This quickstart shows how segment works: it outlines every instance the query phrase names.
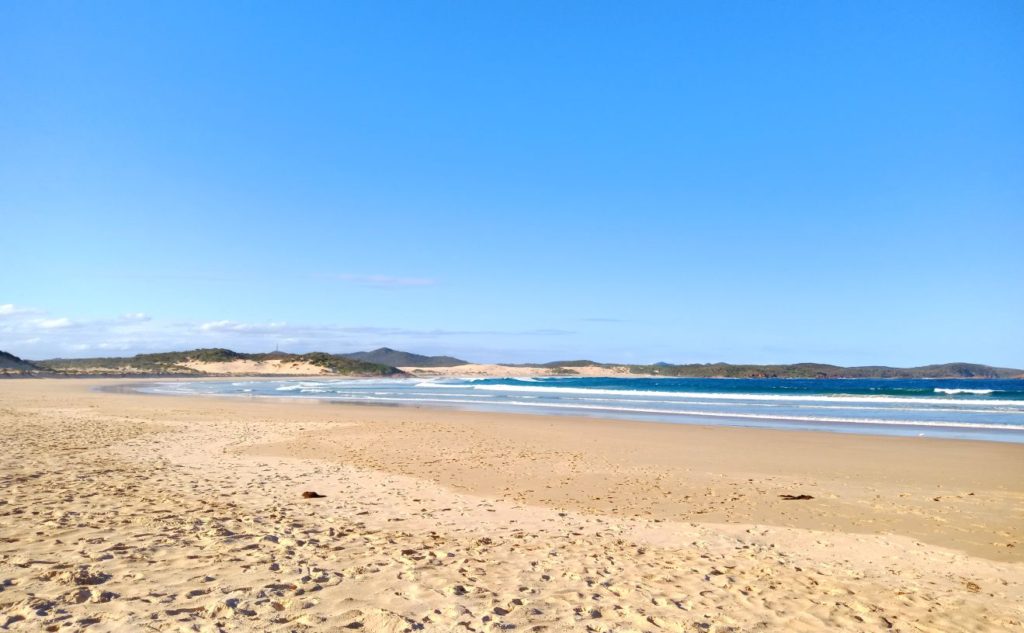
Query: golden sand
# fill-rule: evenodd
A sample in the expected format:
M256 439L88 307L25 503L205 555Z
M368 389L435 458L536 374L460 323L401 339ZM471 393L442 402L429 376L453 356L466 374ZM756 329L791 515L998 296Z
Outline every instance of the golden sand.
M0 380L0 630L181 631L410 630L639 631L1007 631L1024 627L1024 446L1003 444L698 427L270 400L130 395L90 390L117 380ZM317 491L325 498L303 499L303 491ZM779 495L809 495L812 499L786 500Z

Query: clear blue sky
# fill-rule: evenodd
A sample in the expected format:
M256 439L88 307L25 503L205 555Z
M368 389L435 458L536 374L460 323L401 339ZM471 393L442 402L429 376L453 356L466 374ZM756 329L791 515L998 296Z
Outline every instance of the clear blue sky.
M826 362L907 365L960 360L1024 367L1024 3L1014 2L364 2L5 2L0 10L0 348L30 358L97 355L216 344L242 350L349 351L383 345L490 362L582 357L608 361Z

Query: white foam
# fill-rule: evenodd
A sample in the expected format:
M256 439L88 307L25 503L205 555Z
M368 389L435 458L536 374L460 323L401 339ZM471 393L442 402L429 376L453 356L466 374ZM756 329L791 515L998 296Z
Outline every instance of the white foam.
M957 388L935 388L934 393L942 393L950 395L961 394L986 395L992 394L995 391L991 389L979 389Z
M634 390L595 389L589 388L528 386L494 384L492 385L474 385L470 388L479 390L582 395L602 395L688 399L715 399L745 401L814 402L928 404L968 404L972 406L1024 406L1024 400L960 400L949 398L922 398L883 396L821 395L755 394L729 393L657 392Z
M575 410L611 411L629 413L656 414L670 416L703 417L820 423L862 424L869 425L993 429L1024 432L1024 428L990 423L972 423L914 420L897 420L870 418L859 418L776 415L656 409L635 407L616 407L601 405L563 404L544 402L507 401L493 406L517 406L537 408L555 408ZM480 401L424 398L397 398L351 395L333 397L333 399L421 403L428 402L442 403L481 404Z
M425 381L414 385L415 387L424 388L445 388L450 389L473 388L464 384Z
M746 402L738 403L731 401L707 401L696 399L691 401L685 401L685 404L718 407L734 407L738 406L776 409L787 406L797 409L832 410L896 411L914 412L919 413L923 411L947 413L978 413L987 414L992 413L993 409L948 408L940 405L928 406L931 402L944 402L948 400L934 399L920 399L913 402L919 406L868 406L856 404L811 403ZM585 403L597 402L630 403L677 405L681 402L676 400L659 400L624 398L580 397L577 399ZM998 410L999 413L1024 413L1015 409ZM521 395L517 397L534 399L540 396ZM971 403L974 401L966 400L957 403ZM696 398L700 394L694 394Z
M306 388L301 385L295 384L293 385L285 385L275 388L275 391L291 392L292 391L302 391Z

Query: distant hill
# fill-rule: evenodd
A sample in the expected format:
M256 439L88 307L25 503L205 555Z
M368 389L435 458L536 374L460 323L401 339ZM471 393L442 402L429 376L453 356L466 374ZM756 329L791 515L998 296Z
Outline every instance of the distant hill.
M12 373L16 374L37 372L45 370L31 362L22 359L14 355L4 351L0 351L0 373L4 373L8 374Z
M397 367L449 367L468 364L468 362L460 359L448 356L428 356L391 349L386 347L366 352L358 352L338 355L351 359Z
M601 373L606 370L609 375L631 374L679 377L746 378L924 378L932 379L975 378L1007 379L1024 378L1024 370L969 363L951 363L909 368L898 368L882 366L843 367L829 364L809 363L770 365L718 363L694 364L675 364L660 362L648 365L633 365L597 362L586 360L570 360L542 363L508 364L503 366L516 368L523 367L550 371L553 375L583 368L592 368Z
M546 368L561 368L584 367L611 367L620 365L601 363L589 360L562 360L543 363L529 363L513 364L507 363L501 365L511 367Z
M274 373L275 368L279 368L281 373L298 373L293 369L307 366L312 369L311 373L322 370L332 374L360 376L389 376L402 375L401 371L394 367L321 352L313 352L305 354L291 354L282 352L262 353L241 353L221 348L203 348L189 351L141 354L130 357L113 357L43 360L35 363L43 368L67 374L186 374L197 375L227 373ZM253 367L255 363L270 367ZM231 366L232 362L238 366L237 371Z
M348 354L331 354L320 352L297 354L282 352L258 353L242 353L222 348L204 348L187 351L141 354L129 357L107 357L29 361L0 350L0 374L10 376L56 373L64 375L324 375L383 377L407 375L397 367L446 368L462 366L480 367L450 356L427 356L385 348ZM804 363L776 365L736 364L723 363L627 365L581 360L566 360L546 363L532 363L491 367L528 368L537 370L538 375L586 375L750 378L959 378L1024 379L1024 370L961 362L906 368L879 366L844 367L830 364ZM449 375L459 375L457 369Z
M910 368L897 368L882 366L844 367L826 364L806 363L783 365L735 365L724 363L668 365L629 365L630 372L636 374L653 374L680 377L734 377L810 378L1024 378L1024 370L992 367L986 365L967 363L951 363Z

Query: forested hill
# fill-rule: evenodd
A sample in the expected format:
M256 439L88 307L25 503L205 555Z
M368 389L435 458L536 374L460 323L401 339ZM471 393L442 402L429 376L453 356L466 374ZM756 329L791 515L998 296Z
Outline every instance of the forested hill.
M428 356L395 350L387 347L383 347L371 351L342 354L341 356L357 360L397 367L449 367L468 364L467 361L449 356Z
M0 351L0 372L7 373L21 373L38 372L40 368L31 362L24 360L14 355L4 351Z
M630 365L630 372L636 374L649 374L684 377L767 377L790 378L986 378L995 379L1024 378L1024 370L998 367L971 363L950 363L908 368L898 368L882 366L845 367L827 364L805 363L782 365L757 365L713 363L676 365L668 364L646 365Z

